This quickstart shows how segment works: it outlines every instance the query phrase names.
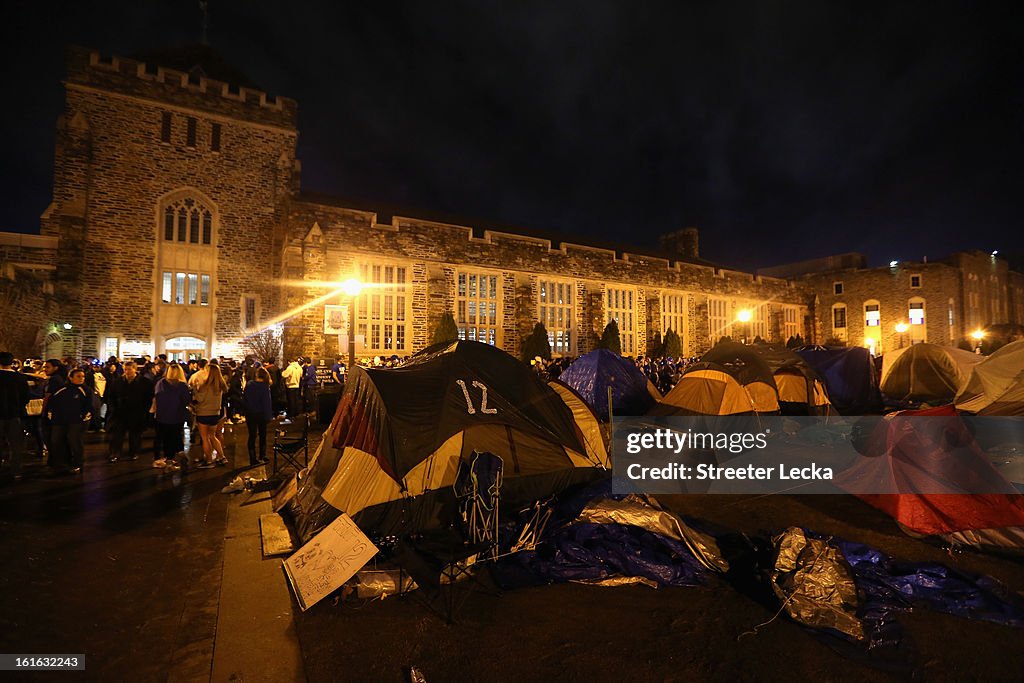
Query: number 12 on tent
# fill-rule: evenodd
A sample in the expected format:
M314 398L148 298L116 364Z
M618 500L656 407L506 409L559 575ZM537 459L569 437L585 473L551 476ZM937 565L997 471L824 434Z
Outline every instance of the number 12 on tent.
M473 380L472 386L480 389L482 394L481 403L479 412L483 414L497 414L497 409L487 407L487 387L479 381ZM461 388L466 402L468 414L474 414L478 411L474 406L466 384L462 379L456 380Z

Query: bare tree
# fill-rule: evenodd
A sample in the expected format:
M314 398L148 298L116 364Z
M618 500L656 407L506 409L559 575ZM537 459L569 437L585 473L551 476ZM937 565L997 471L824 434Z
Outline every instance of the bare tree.
M241 345L246 352L251 354L262 361L272 358L280 359L282 344L281 330L271 327L261 331L251 334L243 338Z

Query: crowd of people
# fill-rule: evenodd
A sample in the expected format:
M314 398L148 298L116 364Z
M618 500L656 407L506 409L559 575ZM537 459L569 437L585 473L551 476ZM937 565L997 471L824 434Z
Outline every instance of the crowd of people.
M697 362L699 358L685 358L655 357L641 355L634 357L625 358L634 363L637 367L663 395L667 393L676 385L688 366L693 363ZM544 380L557 379L560 375L577 358L571 357L561 357L548 360L536 358L531 361L531 366Z
M327 378L319 376L310 358L298 357L281 368L275 358L215 359L169 360L165 354L131 359L109 358L105 363L94 359L15 359L11 353L0 352L0 460L6 463L15 481L22 478L26 453L44 459L53 476L80 474L83 465L85 432L102 433L110 462L139 459L144 435L150 429L153 434L153 467L174 470L195 466L203 469L227 465L223 435L226 424L245 423L248 433L247 448L251 466L267 461L267 425L275 420L314 411L316 393L322 382L343 386L347 366L338 356ZM201 452L191 464L185 451L185 426L194 441L201 442Z
M16 480L22 477L25 452L44 459L55 476L81 473L85 432L103 433L110 462L139 459L144 433L153 430L153 467L177 470L186 467L210 468L227 464L223 437L225 424L246 423L248 433L247 448L251 466L267 460L267 425L277 418L313 412L319 385L326 383L342 387L347 369L342 357L337 357L328 376L320 375L309 357L298 357L280 367L275 358L215 359L168 360L165 354L123 360L112 356L105 363L90 357L77 361L69 358L20 360L0 351L0 454ZM672 389L695 358L639 357L629 358L663 395ZM565 357L550 360L534 359L530 364L543 380L556 379L576 359ZM192 441L201 442L201 454L190 464L184 448L186 424ZM386 368L400 365L404 359L394 356L368 358L367 365Z

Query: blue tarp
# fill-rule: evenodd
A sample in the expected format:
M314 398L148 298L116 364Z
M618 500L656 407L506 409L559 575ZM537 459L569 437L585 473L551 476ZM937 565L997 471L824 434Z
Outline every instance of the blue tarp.
M649 393L647 377L630 361L607 349L597 349L577 359L559 376L559 380L577 392L602 421L609 420L607 390L611 386L613 411L618 416L642 416L655 404L655 398Z
M882 400L874 367L874 362L868 349L860 347L848 347L842 348L817 346L799 348L794 351L823 378L831 403L841 414L850 415L877 413L882 409Z

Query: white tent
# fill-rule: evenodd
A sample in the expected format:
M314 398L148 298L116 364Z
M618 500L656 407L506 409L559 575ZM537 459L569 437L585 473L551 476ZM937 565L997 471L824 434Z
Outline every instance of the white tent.
M926 343L921 343L884 355L880 388L882 393L894 400L928 402L949 402L967 382L972 368L984 360L982 356L956 348Z
M958 409L983 415L1024 415L1024 340L1005 345L979 364L973 367L968 379L956 396L955 404Z

